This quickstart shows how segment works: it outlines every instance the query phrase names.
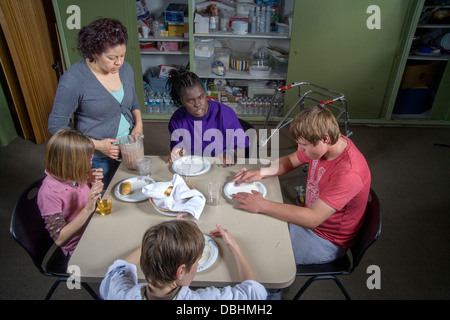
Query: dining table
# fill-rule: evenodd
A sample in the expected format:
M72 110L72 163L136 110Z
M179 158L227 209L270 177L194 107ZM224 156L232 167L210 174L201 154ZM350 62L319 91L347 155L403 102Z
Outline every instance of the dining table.
M93 214L69 262L69 266L78 266L81 281L101 282L109 267L115 260L124 258L132 251L141 246L142 237L146 230L152 226L177 217L160 210L157 210L148 198L138 197L128 199L119 193L120 186L125 180L145 182L145 177L140 177L138 171L129 169L121 163L106 191L112 193L112 212L107 215ZM258 281L267 288L286 288L295 281L296 267L287 223L264 214L251 213L237 208L238 203L230 199L225 187L218 205L205 205L198 220L189 214L183 218L194 221L206 236L219 224L225 229L229 230L239 245L245 257L253 269ZM187 183L204 195L207 195L207 186L210 181L219 182L224 186L228 186L234 176L243 167L249 169L259 169L262 165L258 159L239 159L238 163L229 167L224 167L209 159L205 168L193 175L180 172L174 163L167 163L167 156L146 156L152 158L151 181L162 182L171 181L176 173L180 174ZM220 287L240 283L237 265L232 253L226 246L221 238L211 236L212 244L209 254L213 259L206 268L196 273L191 285L197 287L213 286ZM278 177L269 177L260 181L264 188L266 199L278 202L283 202L281 189ZM144 282L145 277L138 266L138 280Z

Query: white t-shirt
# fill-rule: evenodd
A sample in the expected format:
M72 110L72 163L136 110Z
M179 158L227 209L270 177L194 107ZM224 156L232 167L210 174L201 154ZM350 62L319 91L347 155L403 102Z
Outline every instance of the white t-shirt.
M136 266L123 260L116 260L108 269L107 273L101 283L99 292L102 298L106 300L141 300L145 299L142 288L148 283L138 283L137 272ZM186 286L182 287L179 292L174 298L174 300L265 300L267 296L267 290L259 283L252 280L247 280L233 287L229 286L222 288L209 287L200 289L194 291Z

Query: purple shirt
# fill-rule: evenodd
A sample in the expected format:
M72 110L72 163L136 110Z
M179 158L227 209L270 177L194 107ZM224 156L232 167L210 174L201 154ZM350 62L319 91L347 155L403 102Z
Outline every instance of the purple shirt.
M188 154L193 154L207 157L216 155L228 150L233 150L237 148L245 148L249 146L249 141L234 111L228 106L219 102L208 100L209 106L207 113L203 118L195 118L189 113L185 107L180 107L172 116L169 123L169 131L171 135L171 150L175 147L184 148Z
M43 181L38 193L38 204L42 217L49 216L60 213L61 212L66 224L72 221L85 206L87 202L88 195L90 188L86 185L79 185L74 187L59 181L46 172L47 176ZM84 230L84 227L81 232L74 236L66 245L61 248L65 254L72 254L80 239Z

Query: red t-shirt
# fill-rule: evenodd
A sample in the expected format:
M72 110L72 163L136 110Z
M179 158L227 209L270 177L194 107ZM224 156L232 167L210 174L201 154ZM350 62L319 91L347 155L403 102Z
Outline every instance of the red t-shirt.
M349 138L342 136L349 143L343 153L336 158L329 161L321 159L313 160L306 156L304 152L297 152L297 156L300 162L309 164L306 193L305 206L310 208L315 201L319 198L337 211L333 214L320 225L313 230L316 234L341 248L349 248L353 243L361 224L370 191L371 177L369 168L365 158Z

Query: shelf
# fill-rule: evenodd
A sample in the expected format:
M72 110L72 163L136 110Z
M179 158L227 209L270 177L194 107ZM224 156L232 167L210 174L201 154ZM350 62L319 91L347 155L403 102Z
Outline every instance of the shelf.
M258 33L254 34L250 33L242 35L240 34L235 34L231 32L228 32L220 31L218 32L211 33L205 34L201 34L195 33L194 36L195 37L220 38L224 38L255 39L290 39L291 37L287 34L281 34L276 32L264 33Z
M187 46L182 48L178 51L160 51L160 50L156 48L152 48L142 49L140 51L141 55L189 55L189 47Z
M147 38L144 38L140 37L139 40L140 43L154 42L157 41L166 41L183 42L189 42L189 38L175 37L168 37L170 36L164 37L155 37L151 36Z
M448 61L450 56L434 55L411 55L411 53L408 57L409 60L420 60L437 61Z
M196 71L197 75L201 78L208 78L229 79L233 79L256 80L283 80L287 79L285 74L280 74L275 72L271 72L268 76L264 77L258 76L254 76L250 75L248 71L242 71L234 70L230 68L228 68L225 76L220 76L213 73L212 72Z
M422 28L433 29L446 28L450 28L450 24L421 24L423 25L418 25L417 28Z

